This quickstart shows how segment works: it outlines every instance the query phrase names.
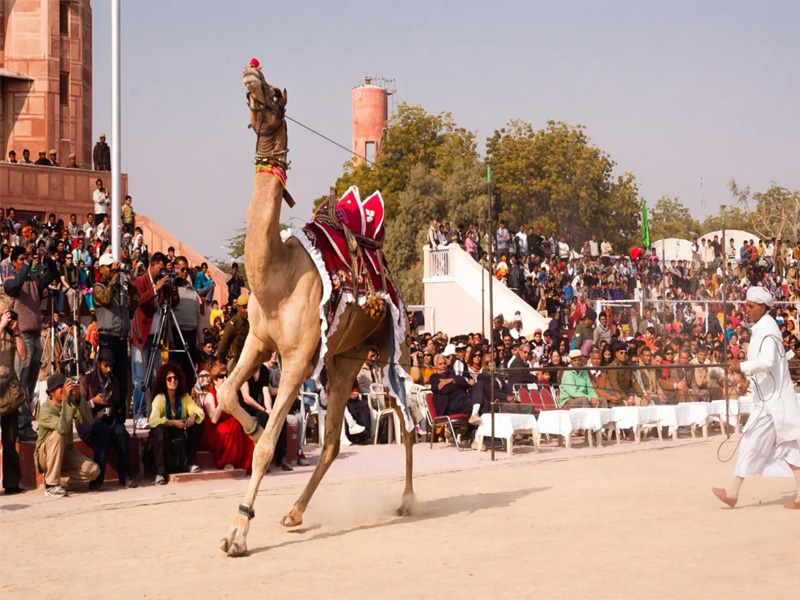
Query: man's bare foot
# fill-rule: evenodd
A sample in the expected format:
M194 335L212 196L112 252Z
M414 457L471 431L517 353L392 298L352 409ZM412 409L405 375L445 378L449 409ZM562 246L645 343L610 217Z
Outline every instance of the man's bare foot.
M712 488L712 493L720 500L731 508L734 508L738 500L737 498L732 498L728 497L725 489L719 488Z
M785 505L784 504L784 508L792 510L800 510L800 503L799 499L789 503Z

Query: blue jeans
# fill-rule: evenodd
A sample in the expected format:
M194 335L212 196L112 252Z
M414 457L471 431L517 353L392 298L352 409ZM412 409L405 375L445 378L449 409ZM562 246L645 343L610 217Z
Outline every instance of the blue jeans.
M206 299L206 302L210 304L212 302L215 289L215 283L208 284L209 285L196 290L198 295Z
M147 418L147 404L145 395L145 391L150 388L151 383L156 370L160 365L160 356L158 356L158 348L154 348L154 339L152 336L147 339L142 349L138 348L132 344L132 371L134 386L134 403L133 416L134 420L140 418ZM149 362L150 356L153 352L157 353L153 371L150 382L145 382L146 369Z
M129 461L127 452L128 434L123 424L117 422L110 424L97 419L92 425L76 425L80 439L89 445L94 451L94 459L100 470L100 474L95 481L99 484L104 481L109 446L113 443L117 458L117 469L120 484L124 484L126 480L130 479Z
M31 409L31 404L38 377L41 364L42 352L41 338L39 332L28 333L26 332L20 334L25 344L27 352L27 356L25 360L20 360L18 356L15 356L16 364L16 370L21 387L26 392L27 398L27 402L23 403L20 413L19 426L20 430L25 430L30 428L33 421Z

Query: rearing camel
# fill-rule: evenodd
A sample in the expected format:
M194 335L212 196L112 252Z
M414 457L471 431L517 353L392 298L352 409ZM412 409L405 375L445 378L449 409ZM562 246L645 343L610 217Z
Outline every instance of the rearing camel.
M250 485L228 533L221 541L221 549L230 556L241 556L247 552L246 539L259 486L273 455L277 437L302 384L311 374L321 340L320 303L323 296L323 283L312 258L295 237L283 242L278 230L282 198L294 204L284 189L287 146L287 131L285 119L286 92L267 84L257 60L253 59L243 74L250 111L250 123L257 136L254 194L248 209L245 260L251 291L249 307L250 330L237 364L219 391L219 400L224 410L234 416L256 443ZM371 345L377 346L383 358L391 356L392 317L388 309L377 319L352 302L341 316L341 321L349 324L330 334L325 361L328 378L328 402L324 444L319 461L306 487L282 522L287 527L300 525L309 501L338 452L345 407L355 379ZM281 381L271 417L265 431L239 404L236 392L274 350L280 354L282 362ZM403 428L406 464L406 482L398 515L409 515L413 504L412 469L412 435ZM402 363L407 363L407 351L403 352Z

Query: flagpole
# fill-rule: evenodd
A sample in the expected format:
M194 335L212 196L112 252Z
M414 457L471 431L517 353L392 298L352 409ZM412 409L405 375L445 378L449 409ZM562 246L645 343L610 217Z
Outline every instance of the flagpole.
M110 221L112 254L115 261L119 261L121 254L121 239L120 228L122 199L121 170L121 141L120 80L121 76L120 43L120 0L111 0L111 61L112 73L111 98L112 104L111 137L112 141L111 152L111 210Z

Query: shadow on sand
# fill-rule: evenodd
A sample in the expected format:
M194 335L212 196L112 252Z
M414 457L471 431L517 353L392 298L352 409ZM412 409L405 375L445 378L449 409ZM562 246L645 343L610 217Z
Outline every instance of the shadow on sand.
M501 492L490 492L442 498L430 501L422 501L415 504L413 516L407 517L398 517L391 520L378 523L362 525L315 535L306 539L294 540L272 545L254 548L249 551L247 555L254 555L263 552L297 544L342 536L358 531L366 531L379 528L435 519L461 514L470 514L481 510L506 507L513 503L531 494L550 490L549 486ZM313 525L289 531L293 533L305 533L321 528L321 525Z

